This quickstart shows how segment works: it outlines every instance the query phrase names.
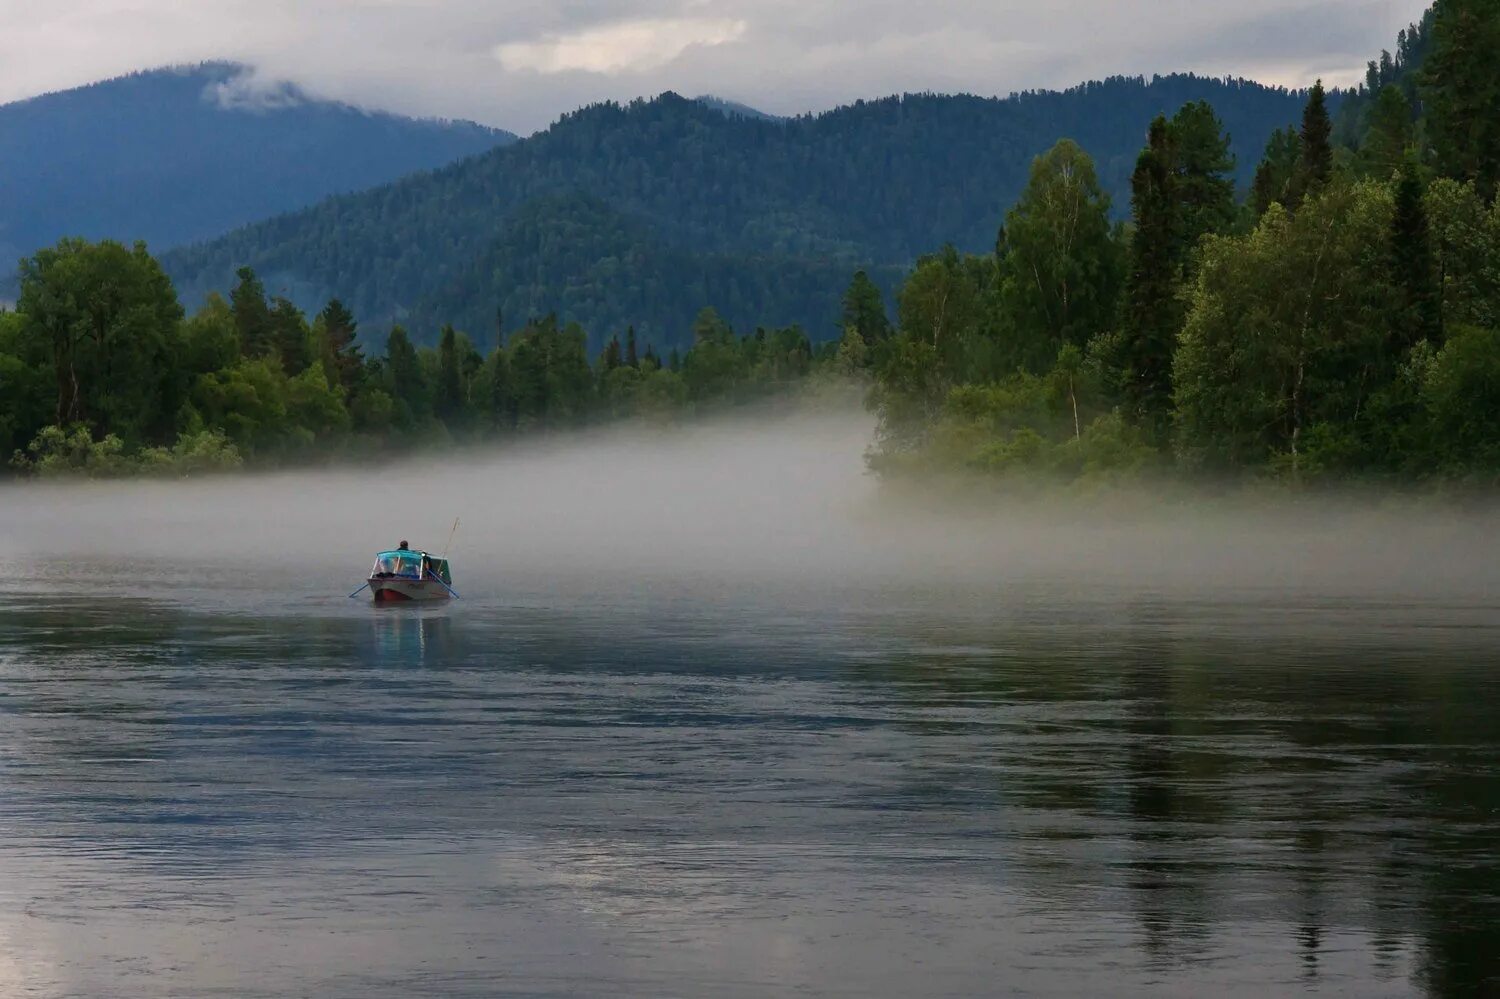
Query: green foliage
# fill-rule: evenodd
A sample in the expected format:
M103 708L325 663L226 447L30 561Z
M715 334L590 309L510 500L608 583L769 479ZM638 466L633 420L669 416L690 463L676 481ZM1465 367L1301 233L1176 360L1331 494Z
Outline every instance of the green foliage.
M1228 469L1255 467L1282 453L1297 473L1303 435L1314 423L1358 422L1373 383L1386 376L1392 363L1386 321L1391 312L1391 289L1370 276L1385 273L1383 257L1394 209L1388 187L1368 184L1334 189L1308 202L1295 216L1274 205L1249 236L1209 237L1173 368L1179 455L1191 465Z
M869 464L883 475L974 476L1014 488L1042 485L1081 489L1166 469L1291 479L1428 477L1500 483L1500 212L1479 171L1421 162L1427 119L1410 120L1412 73L1421 46L1404 35L1402 56L1375 65L1357 115L1334 122L1320 87L1308 99L1302 127L1273 137L1246 206L1233 204L1234 159L1219 114L1196 100L1153 122L1131 178L1132 228L1112 225L1107 183L1080 146L1065 139L1031 163L1029 182L982 253L951 243L920 257L905 275L861 265L867 237L897 248L915 232L869 190L859 226L845 216L861 186L842 173L832 187L807 186L823 203L700 199L674 164L666 188L611 152L630 210L565 188L486 194L506 209L474 250L469 268L427 285L409 314L422 328L442 330L431 347L391 325L380 357L364 357L353 312L335 298L309 323L289 296L269 302L254 270L242 266L228 302L216 295L185 319L170 283L142 247L68 240L25 261L19 312L0 314L0 440L22 472L40 475L182 474L575 427L606 419L668 420L768 397L837 398L863 387L879 425ZM663 102L590 110L514 156L574 156L556 176L595 169L602 135L705 155L731 126ZM379 245L369 275L424 263L421 239L393 229ZM787 130L843 138L825 119L755 123L757 148L779 148ZM728 162L722 190L781 181L753 176L748 157ZM815 302L840 339L781 318ZM911 98L867 113L924 113L952 105ZM475 164L437 180L460 203ZM451 320L495 332L486 356ZM671 238L642 221L663 211L676 198ZM1464 46L1448 37L1434 49L1433 66L1459 57ZM784 313L743 318L769 301L802 303ZM974 178L948 172L939 186L978 191ZM613 320L589 333L575 318L605 313ZM897 287L894 329L880 288ZM508 331L504 315L532 317ZM337 239L319 250L338 262Z
M170 281L140 242L132 250L110 240L95 245L79 239L67 239L21 262L21 289L16 310L24 317L18 345L23 362L51 367L56 387L53 421L63 426L81 423L96 429L108 427L128 442L139 442L166 431L172 424L184 387L176 375L181 311Z
M1413 149L1415 134L1411 105L1399 86L1389 83L1381 89L1370 112L1369 125L1358 153L1359 168L1367 176L1381 180L1388 179L1403 166Z
M1500 5L1493 0L1438 0L1434 8L1431 45L1423 70L1421 91L1427 119L1426 130L1439 171L1452 179L1474 182L1482 199L1493 199L1500 179L1500 56Z
M1034 163L1030 181L1018 204L1006 217L1000 263L1001 299L1015 339L1028 361L1054 357L1063 344L1081 345L1112 324L1123 269L1122 256L1109 222L1109 199L1099 186L1092 161L1075 142L1063 140Z
M1228 230L1236 215L1228 140L1211 106L1193 103L1180 110L1171 123L1160 117L1154 122L1132 181L1133 228L1130 245L1125 314L1126 339L1122 387L1132 421L1143 429L1149 440L1164 441L1168 431L1172 394L1171 371L1177 331L1182 326L1181 285L1192 277L1196 249L1204 236Z
M885 302L880 290L862 269L855 273L843 297L842 328L846 331L853 329L861 338L866 348L872 348L888 339L891 333Z
M1293 187L1293 207L1307 197L1318 194L1328 185L1333 173L1332 123L1327 106L1325 93L1320 79L1311 91L1303 116L1300 134L1300 160Z
M613 332L632 325L663 354L688 347L687 332L697 310L710 303L737 329L800 325L818 342L843 334L842 285L857 268L888 293L914 259L948 242L969 254L989 251L998 223L1026 186L1032 161L1065 134L1096 156L1100 186L1123 206L1135 149L1144 126L1161 109L1210 100L1247 158L1300 107L1303 95L1242 81L1164 76L1092 82L1063 93L1027 92L1004 100L919 94L870 101L781 122L730 117L673 94L625 105L601 104L565 116L549 129L512 146L363 193L337 198L169 255L169 269L192 302L233 282L234 269L247 264L309 310L336 295L368 324L404 323L418 343L434 343L443 322L473 331L493 329L497 307L517 321L552 313L591 332L591 356Z
M1424 201L1432 234L1439 272L1443 277L1442 309L1444 322L1493 326L1500 325L1500 202L1487 207L1479 197L1472 182L1463 184L1442 177L1431 184Z
M1424 372L1419 393L1429 421L1430 458L1440 473L1495 481L1500 478L1500 330L1463 326L1455 328L1445 345Z
M1396 346L1400 349L1408 349L1423 339L1437 344L1442 337L1441 294L1422 187L1414 159L1397 179L1390 240L1390 282L1397 291L1395 305L1398 312L1392 319Z
M1255 218L1263 216L1274 202L1289 206L1294 204L1294 186L1302 156L1300 136L1294 128L1276 129L1268 141L1263 158L1256 171L1252 186L1250 202Z

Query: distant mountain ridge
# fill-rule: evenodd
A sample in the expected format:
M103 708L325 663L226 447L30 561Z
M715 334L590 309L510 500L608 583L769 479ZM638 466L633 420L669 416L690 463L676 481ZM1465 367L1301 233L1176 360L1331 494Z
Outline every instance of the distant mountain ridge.
M888 289L915 257L949 243L974 252L993 247L999 225L1026 182L1032 159L1063 137L1075 138L1092 155L1119 214L1128 209L1128 181L1151 118L1191 100L1210 100L1232 134L1240 182L1246 184L1272 130L1298 121L1306 94L1247 82L1178 75L1098 81L1063 92L1026 92L1004 99L922 94L860 102L825 113L774 121L738 115L672 94L622 105L603 103L566 115L544 132L452 166L246 227L209 243L171 252L164 261L189 303L232 285L236 267L253 265L269 287L310 309L336 295L357 311L366 335L380 341L393 320L406 323L416 339L431 341L441 323L450 321L485 342L532 316L551 312L584 325L596 343L630 324L660 348L688 341L695 311L711 304L739 328L800 323L817 340L837 333L839 275L870 268Z
M516 141L514 135L468 122L412 119L315 98L293 84L260 82L247 67L231 63L206 63L197 66L147 71L0 106L0 280L8 280L15 260L66 235L146 241L156 250L214 236L237 226L316 203L330 195L363 189Z
M711 95L701 95L695 98L699 104L721 112L727 116L772 121L784 121L786 117L768 113L740 102L728 100Z

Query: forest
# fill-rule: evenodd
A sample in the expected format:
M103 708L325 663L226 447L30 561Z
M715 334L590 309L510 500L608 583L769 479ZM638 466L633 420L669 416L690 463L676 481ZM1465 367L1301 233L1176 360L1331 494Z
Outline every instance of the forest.
M168 275L144 247L66 240L23 261L17 311L0 316L0 446L19 474L177 472L382 453L450 440L481 440L623 418L665 418L847 382L863 386L878 427L868 462L881 476L925 480L953 476L1085 486L1155 474L1310 483L1340 481L1495 483L1500 469L1500 102L1500 8L1487 0L1441 0L1336 112L1319 84L1306 95L1299 120L1273 133L1252 170L1239 171L1217 109L1196 99L1151 122L1130 174L1127 219L1119 219L1093 159L1068 138L1031 162L1028 181L983 253L935 246L901 277L893 313L871 274L842 272L833 288L842 336L820 343L797 325L738 328L707 307L696 315L685 350L627 328L588 332L554 315L490 316L486 333L443 325L435 346L419 346L401 325L363 337L352 310L335 298L310 318L243 265L231 291L186 316Z
M1213 102L1244 161L1235 180L1248 184L1254 159L1273 130L1294 119L1306 95L1248 82L1176 75L1096 81L1066 91L1025 93L1006 99L924 94L864 101L816 115L776 121L734 115L670 93L624 105L605 103L573 111L544 132L484 155L247 227L204 244L170 250L161 260L190 307L228 286L241 266L252 266L268 287L311 313L336 296L368 324L402 323L416 343L434 345L444 323L489 336L497 309L509 316L556 315L587 330L592 352L630 325L662 347L690 347L693 318L708 303L737 328L801 325L814 339L838 338L841 288L861 268L889 295L916 257L948 241L970 253L993 248L996 224L1026 184L1031 161L1065 134L1092 152L1106 189L1124 197L1143 129L1156 113L1200 98Z

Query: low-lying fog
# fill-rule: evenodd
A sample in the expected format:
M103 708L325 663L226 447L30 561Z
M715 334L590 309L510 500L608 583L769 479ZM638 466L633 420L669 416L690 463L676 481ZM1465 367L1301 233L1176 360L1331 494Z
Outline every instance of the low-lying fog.
M1367 496L1249 501L1132 495L987 500L978 508L893 496L865 471L863 454L871 439L871 420L857 413L843 416L764 418L667 429L621 428L372 468L252 475L170 482L20 484L0 489L0 536L5 561L141 558L250 569L301 566L309 579L361 581L375 551L407 539L415 546L442 553L455 517L462 520L451 550L456 580L565 579L611 589L645 578L690 590L705 581L763 587L784 583L834 587L1045 579L1071 586L1105 585L1165 589L1312 588L1332 593L1488 600L1496 577L1497 519L1492 507L1459 509L1433 501L1379 502Z

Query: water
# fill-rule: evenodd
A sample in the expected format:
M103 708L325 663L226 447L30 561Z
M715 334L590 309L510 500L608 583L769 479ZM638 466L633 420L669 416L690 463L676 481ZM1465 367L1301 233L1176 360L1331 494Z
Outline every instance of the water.
M9 996L924 996L1483 995L1500 993L1500 619L1483 596L1391 599L1224 585L1188 592L1039 580L918 586L867 578L735 583L725 577L500 580L455 570L464 601L437 610L379 609L343 598L338 568L294 582L211 562L75 560L0 567L0 993Z

